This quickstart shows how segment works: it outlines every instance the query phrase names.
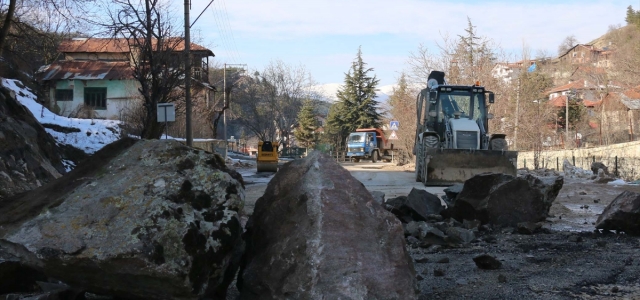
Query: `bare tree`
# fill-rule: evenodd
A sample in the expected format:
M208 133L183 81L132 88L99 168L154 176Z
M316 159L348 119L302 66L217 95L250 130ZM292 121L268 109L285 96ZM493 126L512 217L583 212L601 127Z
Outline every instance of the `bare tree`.
M244 77L238 81L232 104L232 110L238 122L255 134L262 140L277 141L286 148L290 142L293 131L297 124L297 116L302 106L304 100L314 98L311 88L313 82L309 74L303 66L292 67L278 60L270 63L262 73L256 72L250 77Z
M399 121L400 125L397 132L398 139L397 144L400 148L405 149L411 161L413 158L412 150L414 146L416 127L416 96L418 92L417 90L410 87L405 75L403 72L398 80L396 87L393 88L393 92L389 100L390 110L393 120Z
M131 51L130 59L133 69L133 76L139 84L138 90L142 98L144 111L141 138L158 138L163 134L164 125L157 122L157 104L171 102L181 103L177 99L183 99L184 92L181 88L183 84L184 72L184 59L181 51L184 47L184 39L176 36L181 36L180 32L176 30L170 14L170 8L158 0L113 0L108 9L108 23L103 24L114 39L119 39L125 43ZM177 109L184 109L180 104Z
M579 43L575 36L576 35L570 35L566 37L565 38L558 47L558 55L562 55L575 46Z
M496 103L490 106L489 111L496 117L490 121L490 127L509 136L513 133L514 125L512 118L515 107L515 99L510 97L510 86L501 79L494 78L492 71L497 61L504 61L506 56L502 50L489 38L478 35L470 19L464 35L453 38L446 34L442 35L442 40L437 45L437 51L433 52L421 44L417 51L410 54L408 64L410 68L407 77L411 86L417 86L426 87L429 73L433 70L445 71L445 79L449 84L472 85L478 81L489 90L494 91L497 97Z

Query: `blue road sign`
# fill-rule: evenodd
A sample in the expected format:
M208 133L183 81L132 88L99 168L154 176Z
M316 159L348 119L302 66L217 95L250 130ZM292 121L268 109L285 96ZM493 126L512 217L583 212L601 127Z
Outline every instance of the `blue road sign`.
M398 130L399 126L399 121L390 121L390 130Z

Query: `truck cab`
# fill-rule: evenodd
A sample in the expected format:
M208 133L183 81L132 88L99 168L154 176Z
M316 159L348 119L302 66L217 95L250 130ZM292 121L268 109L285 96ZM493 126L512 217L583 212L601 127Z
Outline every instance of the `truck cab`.
M374 154L377 156L375 149L378 149L378 139L375 132L352 132L347 139L347 157L353 161L358 163L361 159L365 159L372 158Z

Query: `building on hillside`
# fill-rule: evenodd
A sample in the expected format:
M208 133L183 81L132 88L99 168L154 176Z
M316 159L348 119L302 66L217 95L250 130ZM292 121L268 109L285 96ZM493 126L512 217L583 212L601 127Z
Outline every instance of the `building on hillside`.
M594 103L593 111L598 118L600 125L601 139L603 144L611 144L638 140L638 132L640 132L640 86L620 92L610 92L600 101Z
M563 96L569 96L573 94L579 99L584 100L590 100L592 101L597 99L596 94L597 87L589 83L589 81L583 79L581 80L572 81L566 84L554 87L547 91L548 96L550 101L554 101L554 99Z
M577 65L588 64L594 66L607 68L611 66L610 61L612 50L606 47L601 49L589 44L579 44L569 49L564 53L558 57L558 62L571 64L572 65Z
M526 62L522 60L515 62L502 62L496 63L492 70L492 76L495 78L501 78L504 82L509 83L518 78L520 74L523 70L526 64L527 71L531 71L535 70L536 66L536 61L530 60Z
M140 84L134 77L133 61L137 59L137 51L133 45L130 47L128 40L112 38L78 38L64 41L57 48L61 55L61 59L48 65L42 66L38 72L38 80L43 83L47 91L45 101L51 110L61 115L68 116L82 116L109 119L121 119L123 111L131 107L135 101L141 99L138 89ZM192 75L194 86L198 86L193 95L194 101L200 97L208 101L215 89L208 84L208 68L209 58L214 56L212 51L199 45L191 43ZM171 50L179 68L180 57L184 51L184 40L177 38L165 39L167 44L171 43ZM91 111L89 115L81 113Z

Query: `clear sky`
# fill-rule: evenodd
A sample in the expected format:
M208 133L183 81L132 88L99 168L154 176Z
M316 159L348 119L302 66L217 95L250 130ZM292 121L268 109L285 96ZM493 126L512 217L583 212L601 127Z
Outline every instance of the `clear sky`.
M364 61L373 67L381 85L393 84L406 65L410 52L416 52L420 44L424 44L432 52L437 52L436 43L442 41L442 35L456 36L465 30L468 16L476 27L477 34L491 39L509 53L520 53L524 43L535 54L541 50L556 56L558 46L566 36L574 35L580 43L587 43L607 32L610 25L623 25L628 5L640 10L640 0L593 0L571 1L527 0L466 1L396 0L215 0L194 26L192 35L215 52L217 63L247 63L250 70L260 70L272 60L279 59L290 65L304 65L319 84L342 83L359 46L362 46ZM192 0L192 21L211 0Z

